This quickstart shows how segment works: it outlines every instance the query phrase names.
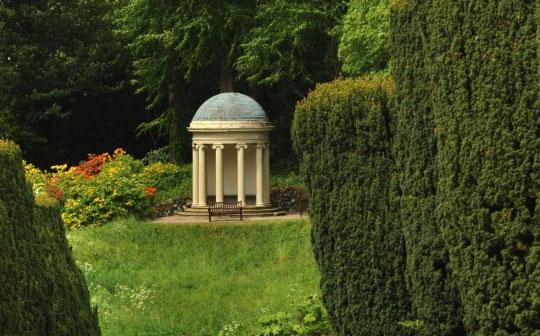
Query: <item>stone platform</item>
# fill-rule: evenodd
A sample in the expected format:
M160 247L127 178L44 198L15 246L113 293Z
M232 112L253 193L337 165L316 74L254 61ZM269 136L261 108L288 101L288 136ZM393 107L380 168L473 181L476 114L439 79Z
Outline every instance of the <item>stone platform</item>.
M249 205L243 208L243 217L249 218L250 217L260 217L279 216L283 216L286 214L285 211L272 207L257 207ZM193 208L187 208L184 212L178 213L178 217L195 218L208 218L208 211L206 207L195 207ZM230 216L232 218L236 218L240 217L236 215L234 216ZM225 218L229 216L219 216Z

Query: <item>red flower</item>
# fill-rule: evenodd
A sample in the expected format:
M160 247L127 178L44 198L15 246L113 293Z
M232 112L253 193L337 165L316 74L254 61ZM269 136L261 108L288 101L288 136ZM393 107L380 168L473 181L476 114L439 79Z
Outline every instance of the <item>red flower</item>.
M148 197L152 198L156 196L155 195L158 189L157 187L147 186L145 189L146 192Z
M47 191L49 195L55 198L56 200L61 201L63 196L64 190L54 185L48 185L47 187Z
M75 168L76 172L83 176L87 179L91 179L100 173L103 167L106 162L111 161L111 156L107 153L99 155L91 154L88 155L88 159L80 164L79 166Z

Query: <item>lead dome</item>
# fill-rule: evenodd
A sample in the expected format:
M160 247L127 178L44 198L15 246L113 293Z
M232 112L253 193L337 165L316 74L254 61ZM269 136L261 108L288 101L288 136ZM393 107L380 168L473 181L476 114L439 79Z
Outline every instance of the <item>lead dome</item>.
M193 118L193 122L202 121L268 121L268 118L263 108L252 98L244 94L228 92L230 93L222 93L210 98L201 105Z

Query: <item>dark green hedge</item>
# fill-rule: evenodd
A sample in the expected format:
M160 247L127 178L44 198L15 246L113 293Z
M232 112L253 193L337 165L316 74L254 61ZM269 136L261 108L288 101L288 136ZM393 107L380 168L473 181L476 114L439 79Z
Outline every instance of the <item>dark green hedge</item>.
M450 257L450 266L457 284L463 307L463 322L469 335L540 335L540 227L538 198L540 193L540 117L538 58L539 35L537 31L539 4L538 0L465 0L445 1L395 0L393 15L393 31L395 62L394 73L398 84L397 97L401 120L398 129L409 134L408 144L414 144L411 153L406 155L407 147L400 147L404 158L422 157L433 152L429 147L433 140L429 135L430 127L436 136L436 155L425 161L424 172L430 170L437 181L432 194L436 194L436 220ZM407 188L407 174L421 182L426 175L416 174L414 166L401 161L402 188L405 196L414 186ZM425 129L424 135L417 134L409 127L416 124ZM407 211L407 204L402 201L402 214ZM418 206L417 216L421 216L423 206Z
M434 89L432 99L438 133L438 220L450 251L452 266L457 275L465 312L464 322L471 335L540 335L540 210L538 201L540 194L540 118L537 16L539 2L535 0L456 0L434 2L430 15L437 24L429 25L430 43L433 49L432 66Z
M391 190L395 185L393 160L391 156L391 122L389 107L393 86L391 80L338 80L332 83L320 85L297 105L293 128L293 139L296 151L301 158L303 171L307 177L307 184L310 194L310 213L313 224L312 239L315 256L321 272L321 284L324 302L334 326L340 335L404 335L404 330L397 322L409 319L410 306L405 286L404 272L405 262L405 248L399 220L390 198Z
M0 140L0 328L0 333L4 336L39 335L100 335L96 311L92 311L84 279L74 262L64 234L64 228L60 221L58 209L50 205L36 206L30 186L26 182L19 148L12 142Z
M437 170L437 151L435 118L430 99L433 89L430 73L429 63L426 59L430 52L428 26L430 22L429 11L433 5L431 1L414 1L396 2L392 8L391 29L393 61L392 74L396 82L396 102L395 106L396 128L394 143L396 170L399 175L400 194L396 195L399 202L399 208L406 245L407 259L407 281L412 303L412 319L423 321L427 335L464 335L459 295L449 262L449 256L436 217Z

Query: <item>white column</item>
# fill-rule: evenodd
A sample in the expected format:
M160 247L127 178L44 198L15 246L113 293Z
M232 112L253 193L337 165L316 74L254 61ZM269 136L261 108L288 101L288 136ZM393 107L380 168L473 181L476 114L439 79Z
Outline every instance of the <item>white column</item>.
M224 202L223 187L223 152L224 146L221 144L217 144L212 146L215 151L215 155L216 185L215 189L216 193L216 202Z
M193 151L192 152L193 156L192 163L192 206L197 206L199 202L198 203L199 193L198 189L199 183L198 179L199 173L198 175L199 167L199 160L198 149L196 144L193 144L192 147Z
M245 198L245 151L247 148L247 144L239 144L236 146L237 150L237 198L238 202L242 202L243 207L246 205Z
M269 206L271 204L270 197L270 149L269 144L266 144L264 159L264 201L265 205Z
M263 159L263 153L265 146L264 144L257 144L256 147L256 206L264 206L264 176L263 172L264 168Z
M205 151L206 145L198 145L199 155L199 174L198 178L199 184L199 193L198 206L204 207L207 206L206 197L206 164Z

